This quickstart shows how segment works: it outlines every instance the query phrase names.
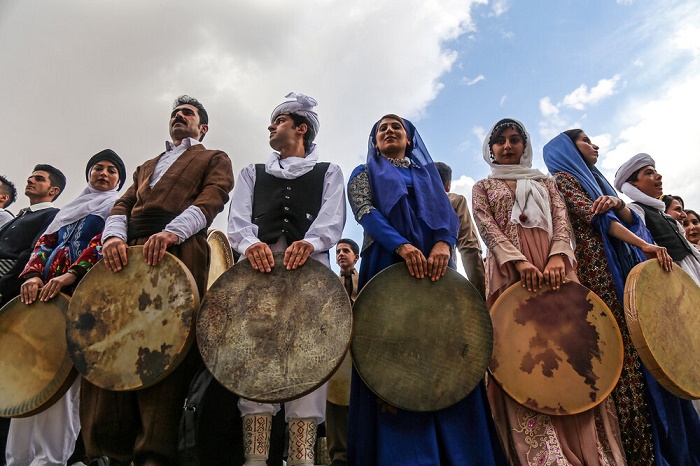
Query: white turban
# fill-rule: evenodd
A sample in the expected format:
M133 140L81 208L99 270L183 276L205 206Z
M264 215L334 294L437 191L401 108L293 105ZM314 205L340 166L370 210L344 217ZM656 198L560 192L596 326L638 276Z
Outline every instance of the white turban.
M619 191L622 191L623 184L634 174L644 167L649 166L655 167L655 161L651 156L645 153L638 153L619 168L615 176L614 183L615 188Z
M320 125L317 113L312 110L317 105L317 101L313 98L302 94L292 92L284 97L296 99L284 102L276 107L271 114L271 123L281 114L295 114L304 117L308 121L309 131L311 132L310 139L312 143L320 129Z

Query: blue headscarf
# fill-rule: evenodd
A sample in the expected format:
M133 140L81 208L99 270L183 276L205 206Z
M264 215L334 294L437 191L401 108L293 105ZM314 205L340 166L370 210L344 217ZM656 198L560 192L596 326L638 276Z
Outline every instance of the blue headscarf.
M382 117L372 128L368 141L367 168L375 206L397 231L425 253L426 249L433 246L425 243L418 220L422 220L432 231L445 230L456 238L459 226L458 219L445 192L444 187L436 167L429 153L415 127L409 120L401 119L411 143L407 148L406 156L411 162L411 170L416 206L415 215L409 204L407 186L398 168L381 155L376 145L376 135L379 123L386 117ZM394 115L386 115L387 118L395 119Z
M548 170L553 174L561 172L571 175L581 184L592 200L604 195L619 197L615 190L596 167L588 165L572 140L565 133L561 133L543 147L543 157ZM633 266L647 259L641 250L609 236L607 232L612 221L621 222L612 210L604 213L595 215L592 220L592 226L600 232L603 241L605 253L617 292L618 298L622 303L624 297L624 288L626 277ZM626 226L647 242L652 242L650 234L637 215L633 212L635 224Z
M573 176L578 180L589 195L594 200L603 195L607 195L619 197L615 190L595 166L589 166L584 160L574 143L565 133L561 133L556 137L544 146L544 161L550 173L566 172Z

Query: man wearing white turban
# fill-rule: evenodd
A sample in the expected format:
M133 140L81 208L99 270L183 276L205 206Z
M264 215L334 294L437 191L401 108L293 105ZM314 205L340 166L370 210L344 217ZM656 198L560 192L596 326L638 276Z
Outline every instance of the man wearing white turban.
M228 235L231 245L249 260L254 269L267 273L275 266L273 252L285 252L283 264L276 264L291 269L299 268L310 257L330 267L329 250L341 237L345 221L345 199L343 174L336 164L318 163L319 151L313 142L319 129L318 115L313 109L317 104L313 98L300 94L290 93L285 97L294 99L282 103L273 110L269 127L270 145L274 150L265 164L252 164L241 171L233 193L229 216ZM313 464L317 423L324 421L327 390L327 382L312 393L285 403L285 417L289 425L290 438L287 465ZM243 419L245 466L265 466L269 451L271 419L280 409L280 404L262 404L240 398L239 406Z
M628 207L638 214L649 230L655 243L666 248L674 261L700 285L700 252L686 240L684 231L677 221L665 213L665 203L659 199L663 193L662 177L656 170L655 160L649 155L644 153L638 153L620 167L615 176L614 184L616 189L622 192L635 202Z
M685 233L681 225L673 218L665 212L666 208L664 203L660 198L663 193L662 175L657 172L654 159L649 154L639 153L623 164L618 170L615 176L614 185L617 190L621 191L634 201L629 205L629 209L637 213L646 226L655 244L666 248L673 261L678 265L700 285L700 253L685 237ZM664 389L659 388L655 393L665 395L664 407L668 420L658 437L669 440L661 442L661 455L665 458L680 458L684 455L698 455L695 443L685 443L683 439L697 438L700 427L700 421L695 413L672 416L670 414L672 407L690 402L676 398ZM692 404L700 414L700 403L695 399ZM674 464L680 464L682 460L677 460ZM688 431L681 435L683 429Z

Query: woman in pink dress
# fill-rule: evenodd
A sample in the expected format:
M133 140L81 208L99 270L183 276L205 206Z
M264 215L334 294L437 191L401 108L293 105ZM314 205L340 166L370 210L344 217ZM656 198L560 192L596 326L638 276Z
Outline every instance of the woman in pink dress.
M553 180L538 170L531 168L533 155L530 137L521 123L512 119L504 119L496 123L487 136L483 146L483 157L493 171L488 178L477 182L473 189L473 213L481 235L488 249L486 261L486 286L487 304L490 308L495 301L508 287L518 282L532 292L546 284L557 290L565 279L578 281L574 272L575 260L571 245L571 231L564 203ZM576 415L550 416L530 410L510 397L492 380L487 379L487 392L499 436L512 465L626 465L621 443L614 405L610 397L591 410Z

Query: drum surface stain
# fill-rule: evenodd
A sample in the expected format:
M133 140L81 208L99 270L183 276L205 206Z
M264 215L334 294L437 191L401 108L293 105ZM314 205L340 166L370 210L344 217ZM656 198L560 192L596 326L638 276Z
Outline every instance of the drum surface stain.
M516 323L523 325L532 322L539 332L530 340L530 351L521 359L521 370L530 373L540 365L543 375L551 377L564 357L578 374L584 378L585 382L594 391L598 391L597 382L598 378L593 369L593 358L600 360L599 336L595 327L586 321L585 317L594 306L587 300L588 290L581 287L573 287L565 293L552 291L531 297L515 311ZM576 318L580 313L585 318ZM558 354L558 348L564 354ZM572 305L573 300L577 305Z

